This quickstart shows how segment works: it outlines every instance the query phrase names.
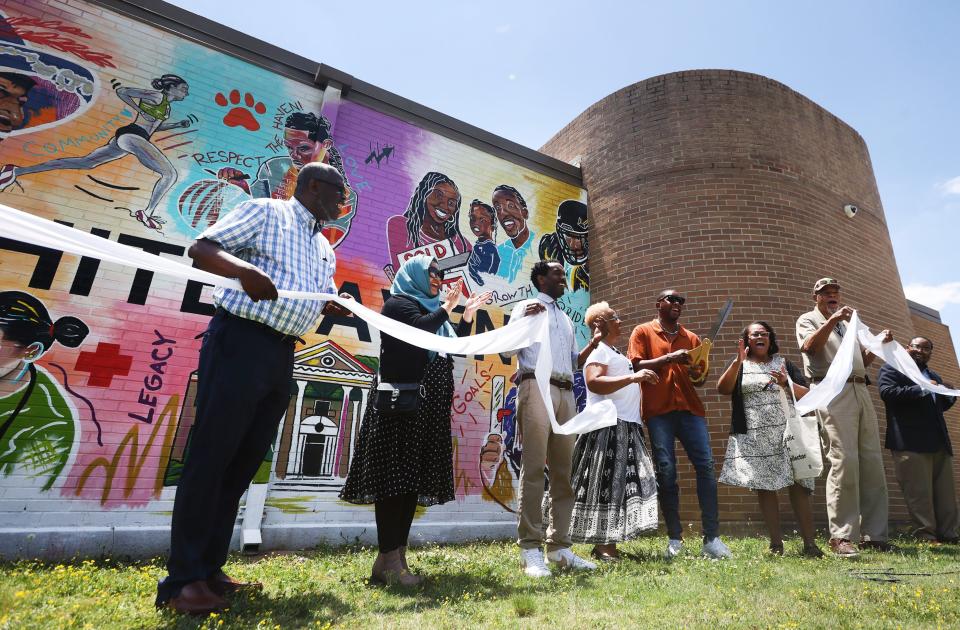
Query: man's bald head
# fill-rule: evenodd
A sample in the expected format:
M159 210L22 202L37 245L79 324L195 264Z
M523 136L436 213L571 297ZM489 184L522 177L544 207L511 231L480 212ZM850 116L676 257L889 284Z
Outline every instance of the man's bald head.
M304 165L299 171L297 179L296 190L297 193L305 191L310 181L320 181L338 187L343 188L344 184L344 178L334 166L320 162L311 162Z

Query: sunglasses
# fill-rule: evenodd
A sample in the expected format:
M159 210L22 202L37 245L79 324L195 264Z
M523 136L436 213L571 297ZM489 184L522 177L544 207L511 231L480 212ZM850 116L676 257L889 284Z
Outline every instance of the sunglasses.
M439 280L443 280L445 276L444 270L438 268L432 267L428 267L428 275L431 277L439 279Z
M684 305L686 301L684 297L675 295L667 295L659 301L665 301L674 304Z
M339 194L339 198L341 202L345 201L347 197L346 190L344 186L323 180L319 180L321 183L334 188L338 190Z

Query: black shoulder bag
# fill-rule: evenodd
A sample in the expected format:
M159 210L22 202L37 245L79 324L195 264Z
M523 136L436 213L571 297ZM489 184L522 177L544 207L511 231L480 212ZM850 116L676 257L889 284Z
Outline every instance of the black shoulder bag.
M418 411L424 394L422 385L418 383L398 383L380 382L377 387L375 405L380 416L385 417L400 415Z

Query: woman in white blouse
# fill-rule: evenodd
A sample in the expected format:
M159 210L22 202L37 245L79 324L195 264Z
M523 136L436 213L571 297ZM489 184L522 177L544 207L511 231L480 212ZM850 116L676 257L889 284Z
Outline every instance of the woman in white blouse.
M644 531L656 529L658 524L656 485L652 461L644 444L640 410L641 393L639 382L657 383L657 374L650 370L633 371L630 361L615 348L621 336L620 317L605 301L590 305L586 312L585 323L601 335L601 341L585 361L584 374L587 390L587 406L609 399L615 405L618 419L615 425L579 436L574 452L572 480L575 496L571 535L573 542L594 544L592 555L601 560L614 561L619 558L615 543L632 539Z

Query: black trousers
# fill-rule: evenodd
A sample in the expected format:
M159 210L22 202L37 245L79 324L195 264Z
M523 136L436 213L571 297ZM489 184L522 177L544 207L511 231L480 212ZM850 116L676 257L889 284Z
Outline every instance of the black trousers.
M414 493L381 499L375 502L375 517L377 526L378 548L381 553L387 553L407 544L410 529L415 513L417 502L417 497Z
M225 563L237 516L240 500L272 444L280 421L288 406L292 376L294 343L249 320L217 314L210 322L200 350L195 424L190 437L188 454L176 493L171 528L171 550L167 566L169 575L158 586L158 605L175 596L185 584L214 577Z

